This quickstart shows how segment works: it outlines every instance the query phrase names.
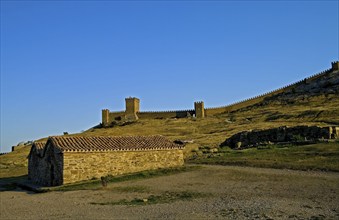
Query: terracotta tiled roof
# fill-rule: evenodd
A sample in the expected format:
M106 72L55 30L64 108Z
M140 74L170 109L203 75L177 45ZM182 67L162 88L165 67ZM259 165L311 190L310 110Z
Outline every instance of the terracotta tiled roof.
M44 149L46 144L46 141L38 141L34 142L32 146L31 151L32 152L40 156L41 157L43 157L44 153Z
M180 149L184 148L180 145L176 144L162 136L156 136L108 136L90 137L86 137L76 136L72 137L58 136L50 137L48 141L50 141L55 147L59 148L62 152L81 151L130 151L151 150L174 149Z
M43 149L45 147L46 141L38 141L40 142L37 141L32 144L35 145L37 149Z

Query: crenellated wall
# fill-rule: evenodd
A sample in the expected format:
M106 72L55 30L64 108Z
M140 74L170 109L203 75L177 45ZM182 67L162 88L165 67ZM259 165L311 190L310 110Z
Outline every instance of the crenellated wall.
M226 112L230 112L256 104L262 101L267 97L275 95L281 93L290 89L303 83L308 83L313 80L315 80L320 77L324 75L333 71L337 71L333 68L331 68L306 78L295 83L290 84L281 88L265 93L261 95L246 99L242 101L236 102L232 104L220 107L210 108L206 108L205 111L205 116L209 116ZM336 64L334 63L336 62L332 63L332 67Z
M137 118L142 119L152 119L173 118L184 118L192 116L195 114L195 110L191 109L187 110L167 111L153 111L137 112L136 114ZM125 111L115 112L109 112L109 110L103 108L102 113L102 124L104 127L108 126L114 121L118 120L126 119L130 120L131 118L129 118L130 114L126 114L126 112ZM132 120L135 120L135 118L132 118Z
M196 112L194 110L191 109L189 110L168 111L157 111L151 112L153 111L143 112L138 112L137 114L139 118L144 119L164 118L184 118L192 115Z
M139 112L139 99L130 97L126 99L126 110L118 112L110 112L106 109L103 110L102 122L105 127L115 120L122 119L122 118L129 119L129 115L136 113L134 119L140 118L143 119L170 118L183 118L194 115L198 118L201 118L211 116L218 114L230 112L256 104L262 101L266 98L286 91L291 89L294 87L304 83L308 83L313 80L315 80L320 77L331 72L339 70L339 61L331 62L332 68L313 75L297 82L269 92L247 99L228 105L219 107L204 108L204 102L194 102L194 109L187 110L167 111L157 111Z

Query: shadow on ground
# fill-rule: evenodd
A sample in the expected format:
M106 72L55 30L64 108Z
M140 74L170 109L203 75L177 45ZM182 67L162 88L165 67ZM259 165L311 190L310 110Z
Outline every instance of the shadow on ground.
M22 176L10 177L0 178L0 192L9 191L21 191L19 192L26 191L28 195L34 193L33 190L28 187L25 186L25 183L29 182L28 180L28 176L26 175L20 175Z

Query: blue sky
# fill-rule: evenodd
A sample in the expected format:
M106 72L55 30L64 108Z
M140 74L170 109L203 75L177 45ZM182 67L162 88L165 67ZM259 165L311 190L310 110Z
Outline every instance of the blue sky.
M10 147L21 141L33 140L52 135L60 135L64 131L79 132L97 124L101 121L101 109L124 110L124 97L133 96L141 98L141 110L163 110L192 109L194 101L203 100L206 107L225 105L275 89L326 69L330 68L330 62L338 59L338 1L326 1L319 1L1 1L1 152L10 151Z

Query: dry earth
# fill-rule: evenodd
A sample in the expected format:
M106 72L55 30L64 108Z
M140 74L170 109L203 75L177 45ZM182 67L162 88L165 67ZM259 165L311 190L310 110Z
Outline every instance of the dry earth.
M297 171L225 166L206 166L198 170L167 176L109 184L106 189L59 192L52 192L37 194L20 190L1 192L1 219L235 219L339 219L339 173ZM91 203L102 203L118 201L124 199L131 200L135 198L146 198L152 195L162 195L165 191L174 192L186 191L200 193L205 196L188 200L179 199L170 203L137 205L132 206L124 205L100 205Z

